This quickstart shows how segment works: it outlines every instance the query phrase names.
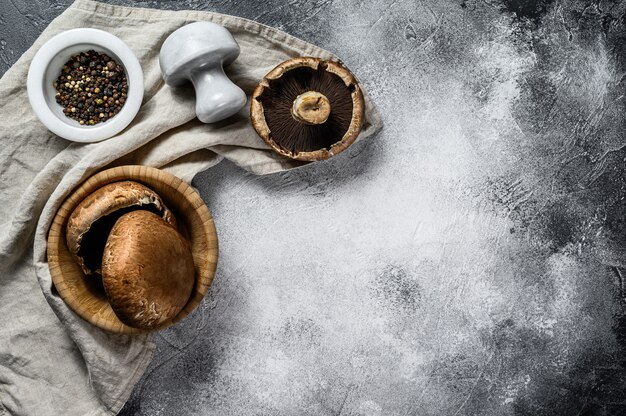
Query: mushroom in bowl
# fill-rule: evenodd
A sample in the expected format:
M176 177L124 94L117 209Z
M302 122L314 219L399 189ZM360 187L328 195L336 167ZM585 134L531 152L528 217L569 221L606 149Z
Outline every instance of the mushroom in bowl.
M157 328L174 317L183 309L190 297L194 283L194 262L187 240L178 233L175 227L160 216L148 210L135 210L124 214L114 224L107 239L102 258L102 277L103 285L112 308L119 319L128 326L146 329Z
M76 206L68 220L66 230L67 245L71 253L86 275L101 273L102 255L109 233L113 226L120 217L131 210L142 209L157 213L167 222L175 226L176 221L171 211L167 208L158 194L142 184L131 181L122 181L105 185L89 195Z
M217 235L210 211L198 193L188 184L173 175L161 170L144 166L121 166L98 172L76 188L60 206L49 229L47 252L48 264L54 287L65 303L81 317L95 326L114 333L134 334L163 329L181 320L198 306L211 284L216 270L218 254ZM91 258L99 258L101 276L87 275L76 259L75 248L67 234L69 218L82 201L107 186L130 182L140 185L139 197L128 196L115 206L120 209L97 209L83 219L100 215L105 218L91 244L87 244L92 237L83 237L81 246L93 251ZM146 191L141 186L152 191L160 197L159 203Z

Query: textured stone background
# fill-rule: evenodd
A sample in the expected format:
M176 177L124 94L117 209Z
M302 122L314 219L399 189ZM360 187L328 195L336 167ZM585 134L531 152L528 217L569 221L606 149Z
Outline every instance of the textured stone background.
M210 10L247 17L277 27L337 53L358 76L380 107L386 125L382 133L329 161L282 174L256 178L224 162L194 179L214 215L220 236L221 256L215 283L201 307L183 323L158 335L158 353L121 414L139 415L626 415L626 326L624 282L626 275L626 98L626 2L605 1L457 0L399 0L373 3L361 0L165 1L112 1L135 6ZM4 73L49 22L70 3L65 0L0 0L0 73Z

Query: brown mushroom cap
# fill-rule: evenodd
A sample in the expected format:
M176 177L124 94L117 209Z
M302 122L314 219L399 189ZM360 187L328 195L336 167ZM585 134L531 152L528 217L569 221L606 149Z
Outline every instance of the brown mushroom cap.
M176 229L154 213L142 209L124 214L114 225L108 237L103 256L102 269L103 284L110 303L115 313L122 322L132 327L148 329L155 328L177 315L187 303L192 292L195 279L194 262L188 242L178 233Z
M344 150L356 140L364 121L364 98L358 83L353 74L344 66L338 62L309 57L300 57L288 60L280 64L266 75L253 92L251 103L251 122L260 137L276 152L287 157L304 161L313 161L326 159Z
M133 181L123 181L105 185L89 195L80 202L69 217L66 229L66 241L69 249L85 274L92 274L99 271L102 259L102 254L109 232L117 220L124 214L132 210L141 209L149 210L158 214L166 221L173 225L177 224L174 216L155 192L143 185Z

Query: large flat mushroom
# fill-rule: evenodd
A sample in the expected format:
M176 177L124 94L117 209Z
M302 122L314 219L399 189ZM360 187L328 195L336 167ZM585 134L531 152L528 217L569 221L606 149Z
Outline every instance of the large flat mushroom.
M251 103L251 122L259 136L276 152L287 157L304 161L314 161L326 159L346 149L355 141L364 123L364 98L360 87L354 75L344 66L338 62L311 57L300 57L288 60L280 64L266 75L253 92Z
M195 271L193 257L188 243L173 226L154 213L142 209L124 214L114 225L107 240L102 259L102 281L112 309L122 322L133 327L145 329L154 329L177 315L188 302L195 282Z
M157 213L167 222L175 226L176 222L175 217L162 201L158 194L149 188L139 183L131 181L121 181L106 185L96 190L79 203L70 216L66 228L66 240L68 248L83 271L86 275L100 273L103 250L110 231L117 220L125 213L139 209L147 210Z

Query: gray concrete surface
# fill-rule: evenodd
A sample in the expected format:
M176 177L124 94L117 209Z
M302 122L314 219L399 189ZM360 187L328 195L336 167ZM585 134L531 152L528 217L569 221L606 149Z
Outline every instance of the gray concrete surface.
M121 415L626 415L626 325L624 283L626 272L626 183L625 174L626 3L603 1L459 0L385 1L339 0L246 2L241 0L113 2L139 6L217 11L259 20L336 52L354 70L380 107L386 125L382 133L331 160L291 172L258 178L225 163L199 175L194 181L216 218L222 254L214 285L199 309L186 321L158 335L158 352ZM0 1L0 73L4 72L69 1Z

